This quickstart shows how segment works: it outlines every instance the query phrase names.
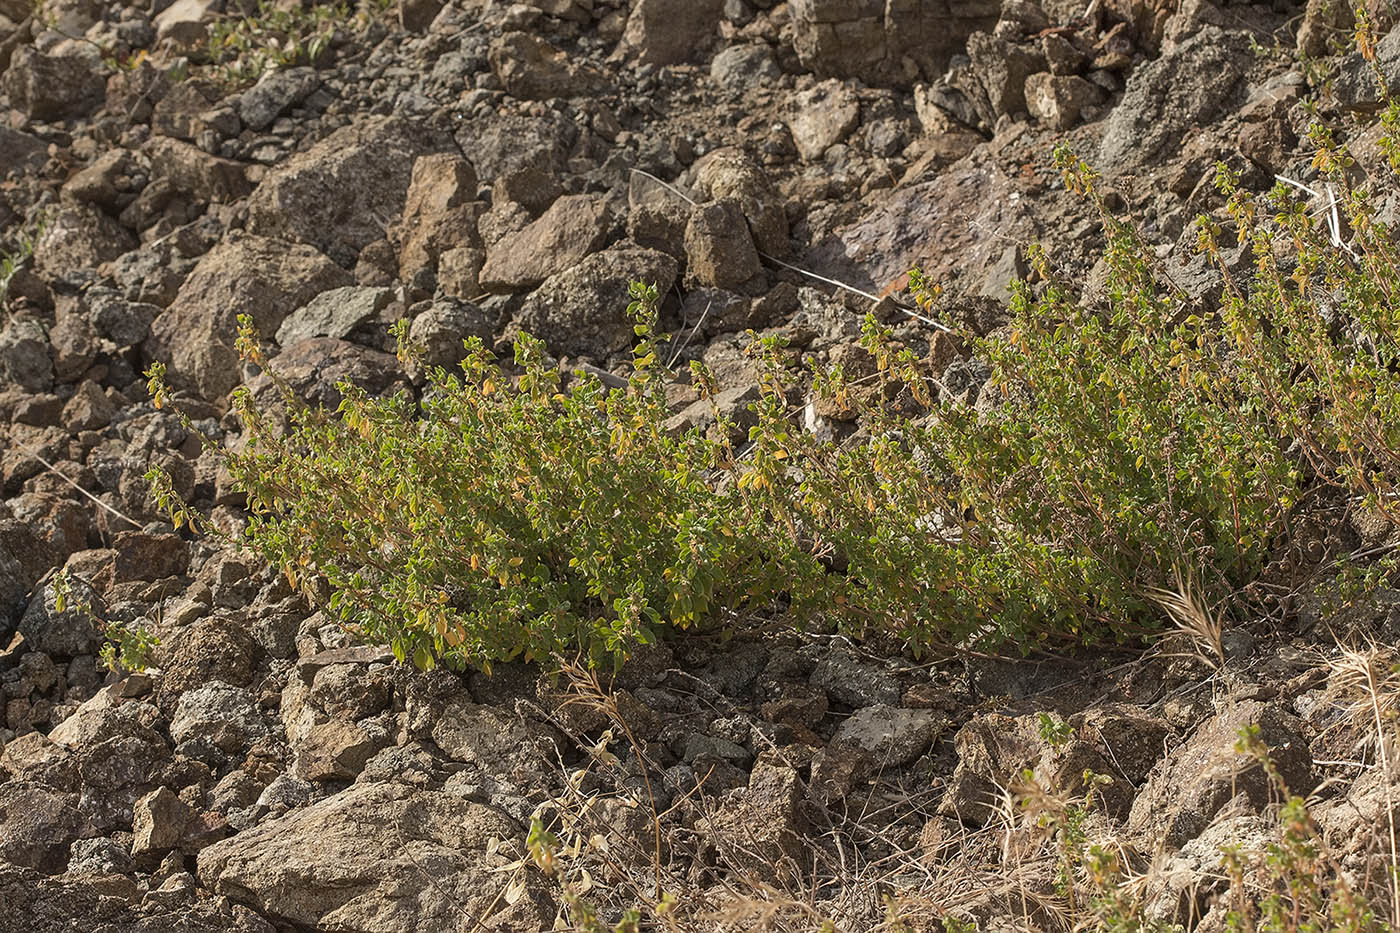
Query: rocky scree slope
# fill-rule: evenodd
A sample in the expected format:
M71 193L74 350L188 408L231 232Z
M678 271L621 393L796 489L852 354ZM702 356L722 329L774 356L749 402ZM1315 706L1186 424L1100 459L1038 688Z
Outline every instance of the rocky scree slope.
M988 795L1028 766L1069 781L1087 767L1109 776L1100 828L1134 851L1172 860L1148 901L1166 919L1208 914L1214 844L1262 832L1271 789L1232 749L1237 726L1259 724L1293 790L1325 789L1317 819L1359 873L1374 862L1363 841L1384 812L1383 780L1340 766L1364 731L1348 720L1349 688L1312 651L1238 634L1221 669L1171 652L1109 671L976 660L920 667L878 647L753 630L728 643L697 637L638 654L605 692L517 665L465 677L403 669L376 647L356 645L253 558L175 532L154 507L142 476L152 463L167 469L181 494L231 532L241 527L240 497L176 414L150 406L140 372L153 360L168 362L179 409L202 433L236 444L226 394L258 374L241 369L232 345L237 315L252 317L277 368L307 400L334 406L342 380L379 394L418 384L391 353L388 326L403 319L434 361L451 365L466 335L502 346L520 329L539 335L562 362L607 370L625 364L633 334L621 311L630 279L657 283L679 363L702 358L720 379L724 407L741 419L756 386L742 331L780 332L800 358L872 367L856 340L869 300L794 270L794 266L878 295L917 263L943 284L946 311L992 326L1036 239L1094 296L1099 233L1087 206L1062 193L1048 155L1064 139L1110 174L1115 208L1138 219L1174 280L1199 297L1217 295L1221 280L1192 250L1187 220L1217 207L1209 169L1223 158L1251 185L1311 177L1304 103L1318 89L1289 53L1328 56L1347 27L1321 5L1031 0L902 6L829 0L534 0L524 3L413 0L324 23L310 4L277 6L324 42L251 80L209 62L211 41L256 9L237 0L0 2L0 228L8 257L0 332L0 683L0 928L32 930L544 930L560 911L560 887L518 861L532 816L578 811L578 831L608 837L615 855L595 870L620 905L660 874L718 929L756 892L794 891L810 908L765 922L799 930L817 913L852 931L883 920L878 893L894 890L987 924L1024 916L1023 901L993 884L967 886L1011 852L989 833ZM1333 56L1324 111L1349 136L1362 173L1384 168L1366 117L1379 106L1375 80L1356 57ZM947 390L975 399L986 371L943 334L883 303L899 342L933 361ZM158 635L151 670L118 677L100 667L98 618ZM680 380L671 388L678 425L705 422L709 408ZM848 413L813 408L808 427L837 437L861 430ZM1048 743L1036 714L1051 709L1076 729L1069 745ZM56 603L52 572L63 567L92 613ZM1383 80L1400 81L1400 31L1382 43ZM1383 608L1353 622L1393 635L1394 617Z

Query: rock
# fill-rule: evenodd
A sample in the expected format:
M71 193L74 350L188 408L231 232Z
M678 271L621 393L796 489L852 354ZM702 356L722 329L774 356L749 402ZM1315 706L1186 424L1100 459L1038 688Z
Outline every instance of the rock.
M24 867L51 873L63 870L68 859L70 845L79 838L95 834L75 805L75 795L62 793L36 785L11 782L0 785L0 860Z
M536 166L530 166L498 176L492 186L492 202L512 202L519 205L532 215L537 215L543 212L564 192L559 180L553 175Z
M153 22L158 40L169 40L182 47L192 47L206 36L208 24L216 18L221 11L218 0L176 0L156 15Z
M877 766L897 767L908 763L927 750L944 726L944 719L933 711L906 709L881 705L863 707L845 720L832 737L831 743L853 746L867 754Z
M492 112L465 122L455 135L462 152L471 162L483 180L491 181L503 175L533 167L551 174L561 174L569 157L570 150L578 138L578 128L561 114L551 113L539 116L512 115Z
M1296 49L1300 56L1315 59L1323 57L1329 52L1329 37L1343 35L1352 29L1354 22L1353 10L1349 5L1328 0L1308 0L1302 20L1297 30Z
M263 823L200 851L197 876L204 887L252 906L280 922L306 928L393 931L458 928L466 917L490 916L491 926L502 929L545 929L554 911L528 895L507 906L500 899L500 876L489 872L508 857L486 855L488 840L516 837L519 828L497 810L444 793L414 789L402 784L357 784L338 794ZM423 882L420 865L433 865L431 883Z
M404 30L411 32L425 32L445 5L443 0L402 0L398 5L400 24Z
M665 295L674 283L678 273L677 261L664 253L625 245L618 245L590 256L571 268L548 279L526 301L516 320L520 328L543 339L558 352L588 355L601 359L631 347L634 338L633 323L625 314L629 283L638 280L655 285L660 294Z
M856 77L869 84L907 84L920 77L932 78L944 72L952 55L962 53L967 39L975 30L992 30L1002 8L999 0L937 0L915 4L886 2L882 0L793 0L791 7L794 48L803 67L822 77Z
M98 430L110 423L118 410L96 383L91 380L84 380L64 406L61 417L64 424L70 431Z
M468 302L449 299L434 302L432 306L414 319L409 330L409 341L425 350L424 362L430 366L440 366L452 371L465 355L463 340L469 337L477 337L490 346L499 324L499 318Z
M405 282L413 282L421 270L438 271L442 253L456 249L479 248L482 242L477 232L478 219L483 206L475 201L478 185L478 178L471 164L457 153L436 153L420 157L415 161L401 221L390 235L398 245L399 274ZM467 298L477 293L473 290Z
M1122 99L1108 118L1098 154L1098 164L1111 171L1130 171L1152 163L1164 148L1178 145L1183 135L1194 127L1207 126L1237 91L1253 54L1248 51L1248 39L1244 34L1206 27L1193 37L1164 53L1161 57L1132 71Z
M8 646L24 613L28 598L29 585L26 579L27 575L23 566L15 556L0 541L0 643Z
M385 745L355 723L332 720L313 726L295 746L294 774L309 781L318 782L337 780L353 780L362 771L367 761Z
M508 235L487 250L487 260L480 273L481 286L494 291L509 291L534 288L553 275L566 271L588 256L606 247L615 234L616 222L606 197L595 195L575 195L558 198L541 217L516 233Z
M1299 719L1275 707L1256 700L1235 701L1219 712L1153 770L1131 808L1126 828L1130 833L1150 839L1152 844L1175 849L1199 835L1226 804L1239 796L1260 810L1277 797L1277 790L1262 766L1249 756L1235 751L1241 729L1257 725L1260 738L1267 746L1275 768L1291 793L1306 796L1316 786L1309 749Z
M789 253L789 228L783 199L761 167L743 150L726 146L709 153L700 159L695 166L696 188L701 195L716 200L724 198L737 200L758 250L773 256L783 257Z
M486 250L472 247L462 247L445 250L438 258L438 266L436 274L438 288L446 297L468 301L482 296L482 290L478 280L486 259Z
M190 144L166 137L154 137L143 147L143 151L150 160L152 177L166 180L174 191L188 195L201 202L226 203L245 197L251 190L241 163L211 155Z
M279 117L297 105L320 87L321 81L313 67L292 67L267 70L254 86L243 92L237 99L234 106L243 125L251 130L261 132L271 125Z
M47 279L75 287L88 284L96 277L98 266L120 256L136 246L135 237L115 220L88 204L70 202L51 214L43 231L35 242L34 261L36 271Z
M318 669L312 678L308 700L331 718L349 722L375 715L388 707L390 696L389 680L383 664L335 663Z
M219 680L194 688L180 695L170 727L171 738L178 744L197 743L235 755L268 732L268 727L249 692Z
M451 143L434 131L399 117L372 117L342 128L303 152L297 153L267 174L248 200L248 229L251 233L300 241L315 246L342 266L351 267L360 249L384 236L383 222L401 215L416 158L422 155L448 149Z
M508 95L525 100L540 100L563 97L574 97L597 92L602 86L601 76L588 66L571 62L569 56L539 37L523 32L506 32L491 43L489 55L490 66Z
M829 147L845 139L860 122L860 105L854 91L838 80L832 78L798 94L794 101L794 110L787 122L794 142L803 161L819 160Z
M473 764L483 772L505 778L517 778L538 773L549 768L555 754L553 743L523 722L520 718L490 706L478 705L462 699L455 699L446 704L430 728L431 738L448 757L455 761Z
M40 322L29 318L11 317L0 332L0 374L8 384L32 392L46 392L53 388L54 380L53 364L50 356L48 338Z
M976 32L968 39L968 51L973 71L986 95L989 112L981 114L987 125L994 125L997 118L1004 115L1023 113L1026 109L1025 85L1027 80L1032 74L1045 69L1046 64L1038 49L1022 46L983 32Z
M0 171L7 175L39 170L47 160L47 146L40 140L28 134L0 126Z
M763 267L738 201L726 198L694 208L686 228L684 242L687 261L687 283L716 288L737 289L763 273Z
M297 397L308 404L334 410L344 398L339 387L343 382L355 385L373 396L381 396L403 382L405 375L394 355L332 338L311 338L289 346L269 361L269 367L285 381ZM266 374L260 373L247 383L258 404L267 411L282 406L281 391Z
M686 62L711 41L719 24L723 0L638 0L631 7L617 55L641 64L670 65Z
M100 61L94 55L62 54L47 55L28 45L21 45L13 54L9 67L0 78L0 89L8 95L10 107L31 121L51 122L86 116L102 104L105 96L106 78Z
M897 706L900 699L899 685L893 677L879 668L860 662L845 650L837 649L825 655L813 670L810 681L813 686L826 692L830 699L856 709L877 705Z
M153 856L161 855L178 845L193 814L189 806L172 791L165 787L161 787L135 801L132 830L133 838L131 853L134 857Z
M1374 113L1384 106L1386 98L1400 91L1400 30L1393 29L1376 44L1374 64L1368 61L1356 50L1342 58L1331 80L1332 91L1339 103L1347 109L1364 113Z
M274 334L287 315L325 291L354 284L351 275L310 246L241 235L225 239L201 259L169 307L154 322L145 348L150 357L167 362L172 385L193 390L205 399L219 399L239 383L238 359L234 347L238 314L248 314L261 334Z
M801 811L804 794L801 780L793 768L761 761L750 773L746 787L726 795L702 823L707 838L728 840L730 844L724 847L736 861L736 867L762 882L775 883L799 877L808 852L806 840L808 825Z
M18 627L30 650L40 651L53 657L68 658L94 653L101 637L94 623L94 614L102 611L101 599L89 585L77 577L72 577L67 603L62 611L57 610L53 583L48 583L30 601Z
M716 55L711 62L710 76L720 86L738 93L745 92L754 85L778 80L782 73L767 43L756 43L730 46Z
M111 213L117 213L137 195L140 189L135 179L147 177L148 167L132 151L125 149L113 149L102 153L87 166L69 178L62 188L62 195L68 199L89 202Z
M1077 76L1063 76L1042 72L1029 76L1023 85L1027 111L1042 124L1058 130L1067 129L1077 123L1084 109L1101 103L1104 95L1102 89Z
M279 345L285 347L313 337L344 338L360 325L373 319L395 299L390 288L368 288L357 286L346 286L325 291L285 318L277 331L276 338Z

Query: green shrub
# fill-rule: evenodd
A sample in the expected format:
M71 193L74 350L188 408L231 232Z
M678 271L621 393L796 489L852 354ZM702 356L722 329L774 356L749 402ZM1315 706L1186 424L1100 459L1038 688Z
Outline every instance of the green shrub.
M246 445L222 456L250 506L246 540L355 629L421 665L473 663L584 650L596 659L729 611L777 609L791 623L891 634L916 653L966 647L1018 650L1141 638L1160 621L1154 590L1187 586L1213 616L1240 604L1309 498L1333 488L1393 516L1400 473L1400 384L1396 356L1400 287L1393 244L1365 192L1346 186L1345 156L1318 132L1319 168L1340 193L1333 213L1312 214L1287 187L1253 199L1220 173L1233 230L1201 222L1201 248L1220 260L1226 295L1215 308L1189 298L1158 273L1153 251L1103 207L1095 174L1066 150L1056 155L1068 185L1099 205L1106 235L1107 286L1100 302L1087 307L1038 254L1039 285L1018 284L1005 328L958 336L992 373L973 404L950 394L871 317L862 341L877 363L873 392L833 368L809 376L816 392L863 413L864 430L845 445L822 441L798 428L790 398L804 378L786 368L780 339L755 339L762 375L747 445L730 445L729 430L671 432L654 328L654 291L633 286L639 343L627 389L610 389L586 375L566 385L532 337L519 340L513 367L499 367L479 342L469 342L460 374L432 371L420 405L407 398L373 399L348 386L338 414L291 406L286 426L243 391L234 398ZM1258 268L1238 281L1220 255L1224 236L1251 251ZM182 520L194 520L157 473L157 492ZM916 276L914 294L931 312L934 290ZM712 397L713 379L693 365L692 383ZM242 348L261 364L253 334L242 335Z

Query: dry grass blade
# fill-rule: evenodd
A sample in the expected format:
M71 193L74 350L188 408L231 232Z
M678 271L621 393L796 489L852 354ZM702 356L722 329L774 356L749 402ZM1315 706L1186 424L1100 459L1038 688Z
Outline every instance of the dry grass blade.
M1176 627L1191 639L1199 656L1217 670L1223 667L1226 659L1223 644L1223 624L1220 618L1207 607L1192 583L1191 577L1178 575L1175 589L1151 588L1147 593L1166 613Z
M1391 888L1391 922L1394 927L1400 928L1400 849L1397 843L1394 794L1395 775L1393 771L1392 743L1396 737L1393 731L1400 708L1400 678L1394 653L1372 641L1361 648L1342 647L1332 666L1333 675L1360 694L1360 699L1352 710L1354 716L1365 717L1374 731L1377 760L1380 766L1385 798L1390 862L1387 873Z

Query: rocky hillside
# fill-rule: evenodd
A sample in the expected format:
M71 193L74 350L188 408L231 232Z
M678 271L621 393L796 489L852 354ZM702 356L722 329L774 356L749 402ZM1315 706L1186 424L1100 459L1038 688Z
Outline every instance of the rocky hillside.
M1040 823L996 802L1030 768L1047 795L1080 793L1086 769L1102 775L1084 830L1141 872L1145 917L1224 930L1222 844L1270 839L1279 785L1236 739L1255 724L1289 790L1313 796L1313 818L1349 879L1384 883L1382 848L1392 791L1365 696L1393 696L1383 656L1337 654L1333 636L1397 636L1390 602L1335 617L1300 610L1226 635L1216 654L1174 637L1151 653L1023 662L971 656L917 664L895 646L771 631L761 618L636 652L615 679L514 663L472 675L418 671L349 636L250 554L171 526L153 500L144 474L161 465L182 497L231 534L244 525L243 498L198 436L239 444L228 393L267 382L234 351L238 316L255 323L275 369L307 400L334 406L345 380L376 394L423 384L392 355L395 322L448 366L468 335L501 347L528 330L566 367L623 373L635 334L623 312L630 280L656 282L676 364L703 359L719 379L721 409L742 418L758 379L744 331L782 334L799 357L861 374L874 365L856 339L872 305L951 390L975 398L988 371L898 297L914 264L940 284L944 312L994 325L1034 242L1092 299L1104 281L1098 216L1063 187L1050 155L1065 141L1107 175L1112 209L1137 221L1171 280L1203 301L1219 295L1222 276L1197 254L1189 220L1222 205L1210 178L1222 159L1252 188L1316 178L1306 127L1318 115L1351 143L1358 179L1388 170L1375 125L1381 82L1400 83L1400 29L1380 43L1376 70L1346 48L1350 21L1338 4L1193 0L981 0L902 3L867 0L364 0L358 9L294 0L0 0L0 635L0 931L364 931L611 929L633 906L654 919L664 891L677 904L645 930L943 930L945 915L996 929L1058 928L1056 867ZM706 422L712 409L681 379L669 389L678 426ZM806 427L837 438L861 430L851 413L813 405ZM142 371L166 363L175 410L152 407ZM1336 531L1372 546L1388 541L1389 526ZM110 636L129 654L113 673L100 657Z

